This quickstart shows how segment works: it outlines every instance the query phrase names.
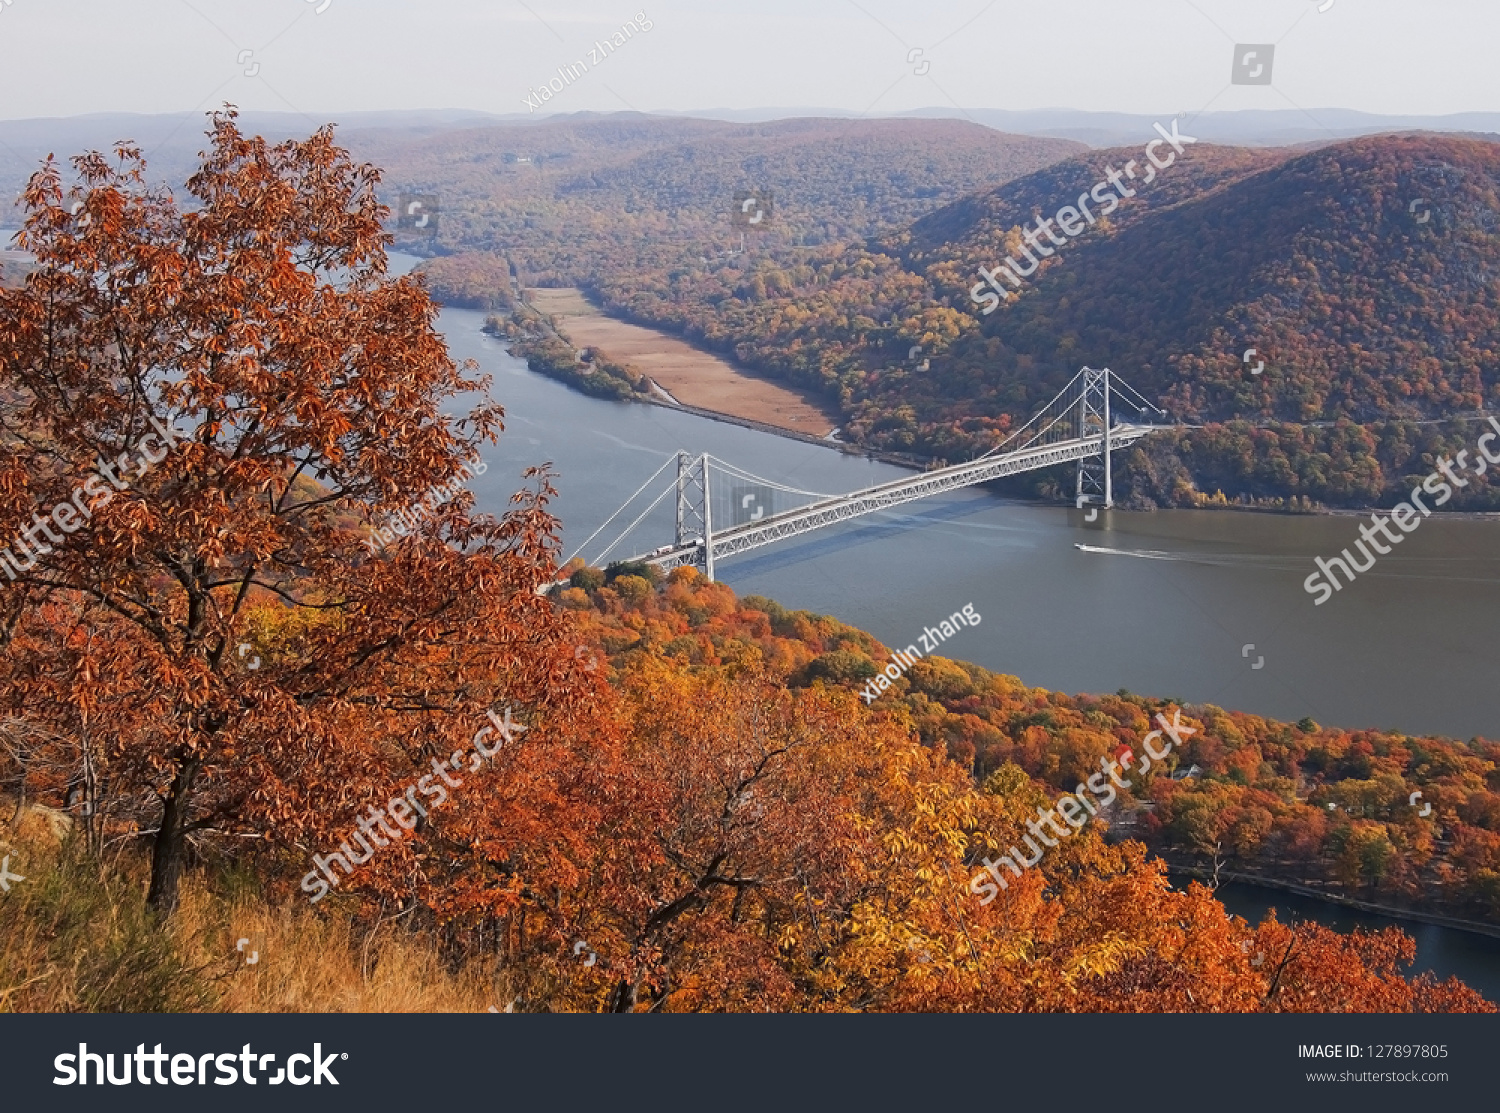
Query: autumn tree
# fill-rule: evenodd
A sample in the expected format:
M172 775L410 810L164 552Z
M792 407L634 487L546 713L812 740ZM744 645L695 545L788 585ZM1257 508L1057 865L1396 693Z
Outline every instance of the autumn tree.
M183 201L148 183L139 149L75 157L75 184L49 159L27 185L22 243L37 259L23 288L0 293L0 539L10 547L0 594L0 705L54 736L88 740L97 775L90 783L118 821L148 834L153 848L149 903L170 913L193 846L215 837L284 848L296 864L346 838L365 806L398 794L437 757L465 747L489 710L508 705L521 723L586 724L595 698L567 621L535 590L556 568L556 539L544 469L500 520L474 515L467 491L418 517L416 528L376 556L367 529L460 473L502 429L502 409L486 400L457 420L444 407L487 383L451 360L435 327L436 310L420 279L388 275L377 170L351 161L328 129L275 145L241 134L230 109L213 116L208 149ZM446 860L423 847L441 844L444 821L434 812L415 839L377 855L366 876L375 891L423 892Z

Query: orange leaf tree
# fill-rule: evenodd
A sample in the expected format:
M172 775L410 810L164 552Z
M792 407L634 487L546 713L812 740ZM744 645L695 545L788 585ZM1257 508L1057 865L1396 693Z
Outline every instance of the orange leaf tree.
M352 163L328 129L277 145L240 134L233 109L215 115L201 167L188 183L189 204L148 185L138 149L77 157L72 187L50 159L28 184L22 243L38 261L24 288L0 293L0 545L13 538L0 593L0 704L55 736L86 743L83 785L106 813L152 836L151 905L170 913L191 851L216 836L256 837L307 856L345 840L364 808L398 795L440 756L466 747L490 709L508 704L518 721L585 724L598 692L570 651L577 638L535 588L554 573L557 541L545 468L500 520L474 515L468 493L443 504L379 558L367 552L359 525L451 479L502 431L502 409L485 401L459 420L445 415L444 403L487 384L453 363L434 327L436 309L419 279L388 276L377 170ZM366 867L376 890L420 889L443 822L434 812L411 838Z

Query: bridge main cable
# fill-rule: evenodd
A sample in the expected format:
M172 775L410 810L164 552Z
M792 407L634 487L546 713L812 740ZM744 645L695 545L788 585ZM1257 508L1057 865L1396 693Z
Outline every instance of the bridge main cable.
M812 498L825 499L839 497L832 494L802 490L758 476L709 454L708 458L718 469L731 477L757 483L792 494L804 495Z

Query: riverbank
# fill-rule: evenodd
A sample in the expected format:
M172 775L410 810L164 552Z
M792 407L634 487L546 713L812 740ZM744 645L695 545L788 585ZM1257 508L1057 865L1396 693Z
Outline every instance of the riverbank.
M615 367L618 378L582 373L594 370L588 362L565 368L537 368L594 397L644 402L756 431L822 446L921 472L943 466L948 462L912 453L892 452L838 441L838 417L814 397L752 374L726 360L656 328L608 316L580 288L537 288L515 289L513 296L544 332L576 353L591 351ZM1119 509L1141 514L1160 509L1226 510L1281 517L1367 517L1380 509L1336 507L1315 503L1302 507L1226 501L1220 496L1190 508L1117 503ZM1500 512L1448 511L1442 515L1451 519L1500 520ZM1055 505L1057 500L1007 488L1007 497L1043 506ZM1464 421L1486 420L1486 414L1459 417Z
M556 344L552 346L572 352L568 368L548 366L548 356L498 326L493 316L485 331L501 340L509 340L508 353L527 360L529 366L593 397L653 405L750 430L834 450L846 455L869 459L919 472L942 466L942 462L910 454L882 451L837 440L837 426L822 434L768 421L755 414L692 404L677 397L656 378L631 365L639 381L634 390L626 379L579 373L610 366L619 377L627 374L616 358L616 351L595 340L588 364L578 360L579 352L591 349L551 325L550 319L558 316L558 306L578 308L572 298L549 298L545 295L577 294L581 301L581 292L571 288L563 290L535 289L517 293L517 301L534 315L533 319ZM615 322L623 327L660 336L662 340L688 347L685 343L626 322ZM784 389L760 380L747 380L774 390ZM735 376L744 374L724 363ZM708 359L718 359L706 353L697 353ZM526 300L532 295L543 295L535 300Z
M720 415L756 423L750 427L792 433L822 441L835 431L840 419L812 395L751 375L721 357L665 333L604 315L578 288L535 288L521 291L527 304L545 319L554 320L558 332L576 349L597 349L618 362L632 365L690 412Z
M1258 888L1285 892L1362 912L1384 916L1392 919L1430 924L1450 929L1500 939L1500 926L1480 922L1428 913L1417 910L1376 904L1332 893L1313 887L1257 875L1226 871L1221 869L1218 873L1219 880ZM1186 876L1201 880L1213 879L1213 871L1200 868L1175 865L1166 861L1168 876Z

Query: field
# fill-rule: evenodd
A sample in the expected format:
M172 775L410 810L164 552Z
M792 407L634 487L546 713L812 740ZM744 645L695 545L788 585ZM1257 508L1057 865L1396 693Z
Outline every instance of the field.
M752 376L722 358L657 331L607 317L588 302L577 288L543 288L526 290L526 297L538 310L553 317L560 332L578 348L597 348L621 363L631 364L653 379L681 403L821 438L839 424L830 411L802 392Z

